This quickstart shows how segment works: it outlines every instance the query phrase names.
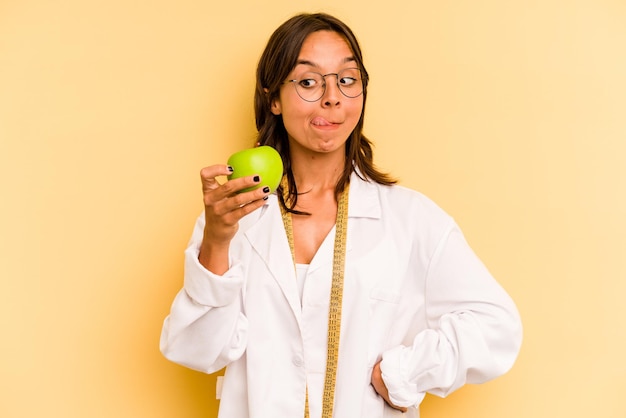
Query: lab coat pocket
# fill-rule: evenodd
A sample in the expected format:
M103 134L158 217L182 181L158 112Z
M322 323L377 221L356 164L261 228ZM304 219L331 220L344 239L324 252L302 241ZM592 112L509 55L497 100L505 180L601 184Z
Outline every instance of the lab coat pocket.
M386 289L382 288L373 288L370 294L370 299L396 304L399 302L400 297L400 293Z
M373 366L376 362L380 360L380 355L388 348L389 342L389 336L392 329L393 320L399 305L400 293L384 288L373 288L370 293L369 304L370 326L369 333L370 331L368 355L368 365Z

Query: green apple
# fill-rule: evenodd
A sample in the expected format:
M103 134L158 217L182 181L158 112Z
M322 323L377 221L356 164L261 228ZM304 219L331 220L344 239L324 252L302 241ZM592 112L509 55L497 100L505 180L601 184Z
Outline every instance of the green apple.
M269 146L261 146L240 151L230 156L227 163L233 168L233 173L227 177L229 180L254 175L259 175L261 179L260 184L239 191L239 193L245 192L268 186L273 193L280 183L283 173L283 166L280 154L273 148Z

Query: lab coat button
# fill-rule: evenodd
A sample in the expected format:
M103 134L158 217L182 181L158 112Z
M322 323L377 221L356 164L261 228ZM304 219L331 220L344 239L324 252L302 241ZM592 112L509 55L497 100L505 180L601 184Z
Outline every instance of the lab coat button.
M298 367L302 367L304 363L302 358L298 356L294 356L292 360L293 364Z

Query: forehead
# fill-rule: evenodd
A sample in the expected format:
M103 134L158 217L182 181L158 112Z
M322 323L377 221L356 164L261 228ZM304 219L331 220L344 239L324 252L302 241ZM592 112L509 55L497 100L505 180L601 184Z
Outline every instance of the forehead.
M354 55L348 43L344 37L337 32L327 31L317 31L307 36L301 48L298 59L298 64L318 66L338 65L342 63L354 61Z

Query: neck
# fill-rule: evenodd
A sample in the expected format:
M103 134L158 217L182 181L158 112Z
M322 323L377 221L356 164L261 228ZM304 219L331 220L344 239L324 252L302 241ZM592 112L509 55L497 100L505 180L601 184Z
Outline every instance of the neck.
M293 175L299 190L302 191L311 191L334 190L343 172L345 163L345 158L343 150L332 155L301 155L297 156L292 154L291 158Z

